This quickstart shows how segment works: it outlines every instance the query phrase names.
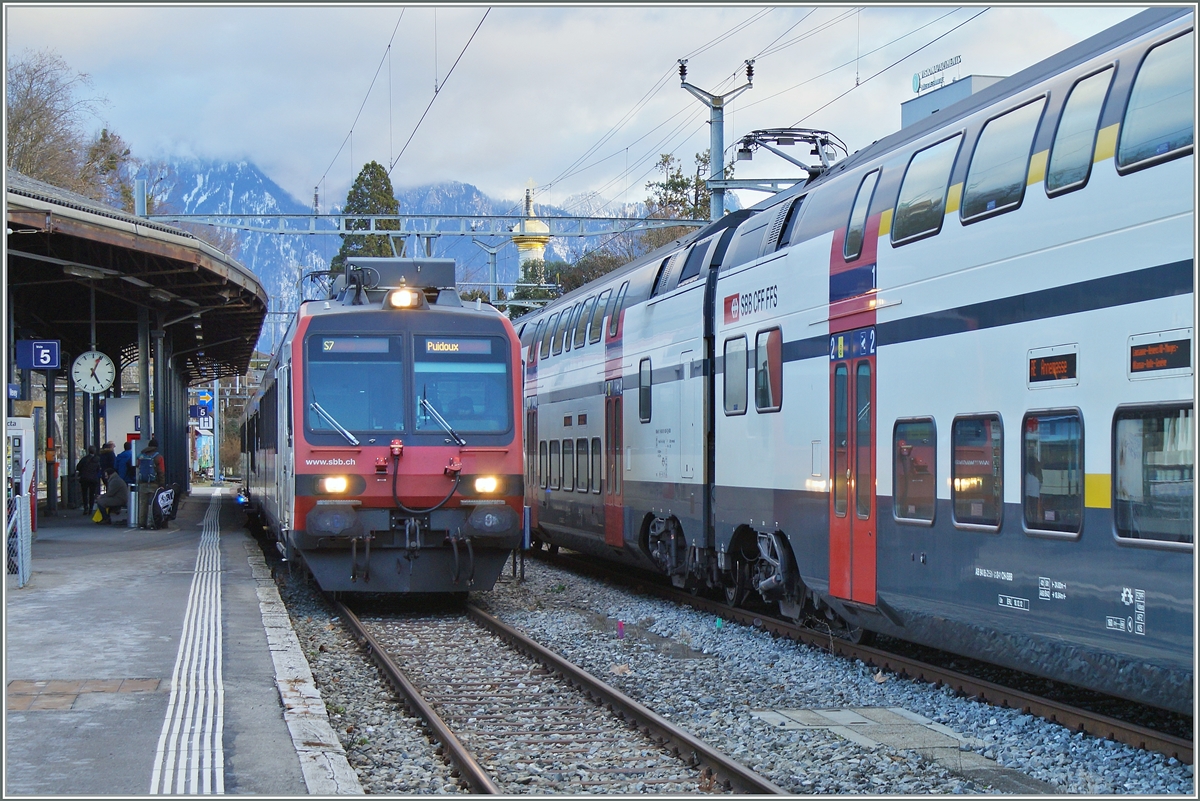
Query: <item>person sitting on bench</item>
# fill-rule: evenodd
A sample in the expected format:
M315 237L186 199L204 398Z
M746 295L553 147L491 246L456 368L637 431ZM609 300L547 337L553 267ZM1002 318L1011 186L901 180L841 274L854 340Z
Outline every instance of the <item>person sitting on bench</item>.
M107 470L104 475L105 491L96 501L97 507L102 515L101 524L112 524L111 513L128 505L129 497L129 487L125 480L114 470Z

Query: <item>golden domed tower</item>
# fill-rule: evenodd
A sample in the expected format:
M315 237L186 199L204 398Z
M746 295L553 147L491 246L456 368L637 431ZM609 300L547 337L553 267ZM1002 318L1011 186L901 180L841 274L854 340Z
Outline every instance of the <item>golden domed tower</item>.
M528 188L525 195L525 210L524 233L513 237L513 241L518 250L518 268L523 268L526 262L533 260L544 260L545 249L550 240L549 227L543 222L533 217L532 200L532 188ZM513 231L518 230L519 226L514 226Z

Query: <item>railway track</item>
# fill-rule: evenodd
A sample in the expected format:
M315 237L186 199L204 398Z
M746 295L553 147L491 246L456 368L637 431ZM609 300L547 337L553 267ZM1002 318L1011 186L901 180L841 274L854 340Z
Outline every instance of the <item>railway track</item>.
M778 636L805 643L898 675L950 688L961 695L978 699L999 707L1016 709L1057 723L1067 728L1169 756L1187 764L1193 764L1193 745L1191 741L1065 703L1046 698L876 647L855 643L832 636L827 632L806 627L756 611L738 608L627 573L622 573L551 550L534 552L537 556L560 566L587 573L624 584L723 618L759 628Z
M344 621L414 712L423 718L459 772L459 778L472 792L492 794L566 793L723 793L782 794L784 790L476 607L468 606L465 613L360 617L346 605L332 601Z

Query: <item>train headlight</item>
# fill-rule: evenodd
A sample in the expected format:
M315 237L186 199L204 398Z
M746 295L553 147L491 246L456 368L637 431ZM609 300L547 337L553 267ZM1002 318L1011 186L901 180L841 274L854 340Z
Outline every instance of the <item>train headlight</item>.
M320 492L327 494L341 494L346 492L349 487L349 479L345 476L329 476L318 479L317 485Z
M415 308L419 303L419 298L416 290L405 288L400 288L391 292L388 296L388 305L393 308Z
M495 492L499 485L499 481L497 477L493 476L480 476L475 479L474 483L475 491L479 493L487 494Z

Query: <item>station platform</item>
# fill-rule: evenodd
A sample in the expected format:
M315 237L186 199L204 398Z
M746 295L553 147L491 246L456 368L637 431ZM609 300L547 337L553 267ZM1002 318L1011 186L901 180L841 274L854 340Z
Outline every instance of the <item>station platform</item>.
M231 488L194 487L167 528L154 530L95 524L78 509L39 515L29 584L17 590L14 576L7 576L4 636L6 712L3 796L245 794L280 796L363 794L334 732L258 542L247 532Z

